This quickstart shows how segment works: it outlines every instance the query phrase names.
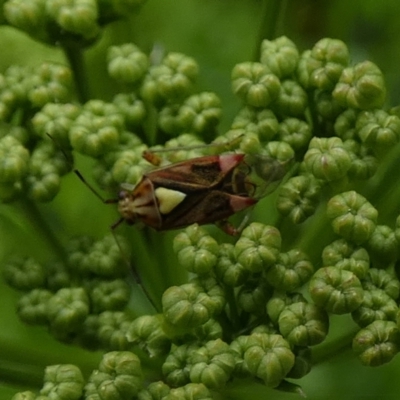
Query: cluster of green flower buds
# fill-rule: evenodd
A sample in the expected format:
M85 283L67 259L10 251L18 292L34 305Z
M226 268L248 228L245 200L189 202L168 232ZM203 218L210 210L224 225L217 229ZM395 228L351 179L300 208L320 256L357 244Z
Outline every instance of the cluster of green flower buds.
M145 0L121 1L71 0L33 0L28 2L21 0L8 0L4 2L4 17L7 23L27 33L35 39L51 44L56 44L63 41L74 41L78 44L85 46L91 44L100 35L102 27L106 24L115 20L123 18L139 9L145 2Z
M311 371L312 362L310 347L323 343L329 332L330 314L350 314L359 330L353 339L353 350L364 364L375 366L389 361L398 353L400 344L399 278L400 217L397 202L400 192L392 178L397 168L400 119L395 111L383 109L386 92L382 72L369 60L352 66L346 44L336 39L321 39L313 48L300 53L294 43L285 37L262 43L259 61L237 64L232 71L232 91L243 103L228 132L215 143L234 143L242 153L276 159L285 164L296 164L277 194L277 209L283 218L280 227L255 222L246 227L235 242L220 243L205 230L194 224L176 236L173 246L180 265L192 275L186 284L170 287L163 293L161 313L133 318L127 309L131 290L126 280L128 269L122 253L129 253L121 238L118 246L111 236L97 242L87 238L72 240L67 247L68 259L45 266L30 258L13 258L3 269L7 284L24 293L18 303L18 314L25 323L45 325L57 339L92 349L110 351L85 385L79 372L69 366L50 366L41 395L51 398L52 393L64 390L67 372L73 382L70 398L117 399L212 399L212 391L221 391L234 379L251 378L270 387L299 392L299 388L285 378L299 379ZM72 101L71 72L63 66L46 64L36 69L10 68L0 76L0 199L5 203L23 198L37 202L53 200L60 188L61 177L72 168L72 150L95 159L94 176L99 185L115 194L120 183L135 185L150 166L141 156L150 144L164 144L163 152L170 163L203 154L202 144L215 138L221 115L221 102L213 92L195 93L198 65L194 59L179 53L148 56L132 43L109 48L107 63L109 76L125 89L108 101L93 99L80 104ZM9 0L4 3L8 22L49 41L44 21L58 24L66 34L82 37L86 43L97 37L101 24L126 12L125 7L135 7L141 2L49 1L26 2ZM139 359L133 352L158 361L157 382L143 377ZM261 172L264 165L251 166Z
M121 253L121 247L127 251L127 246L122 237L116 239L112 234L96 242L87 237L74 238L68 245L69 258L66 263L54 262L45 265L31 258L17 256L9 260L2 268L3 277L10 286L23 293L17 304L17 314L26 324L47 326L51 334L61 341L74 342L91 349L103 348L117 350L127 348L126 330L132 320L125 311L130 298L131 289L126 280L129 270L129 266Z

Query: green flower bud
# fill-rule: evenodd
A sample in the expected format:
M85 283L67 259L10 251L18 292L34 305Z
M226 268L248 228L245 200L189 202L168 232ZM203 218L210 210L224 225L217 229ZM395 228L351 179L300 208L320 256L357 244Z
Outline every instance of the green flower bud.
M336 314L342 314L352 312L362 304L364 293L360 282L354 273L346 270L341 270L335 267L323 267L317 271L311 279L309 285L309 290L312 300L319 306L329 312Z
M28 147L32 136L31 131L24 127L20 126L14 126L8 123L1 123L0 126L0 138L8 136L10 136L14 138L19 141L19 143L23 145L24 147Z
M276 387L285 377L294 365L295 357L291 350L288 342L279 335L257 334L251 334L248 340L246 349L243 358L249 371L255 376L263 380L268 387Z
M37 70L35 74L29 80L31 87L28 93L28 100L36 107L42 107L48 103L66 102L70 99L72 83L72 73L70 69L62 65L49 63L43 63Z
M247 130L240 129L234 131L240 132L243 137L240 144L240 149L243 153L248 154L253 154L258 155L260 154L260 150L261 144L260 139L256 133L254 132L248 132Z
M94 370L89 378L89 380L85 387L85 398L90 399L115 400L131 399L137 395L143 384L143 379L140 360L136 355L130 352L124 351L118 352L116 351L107 353L104 355L98 370Z
M384 103L386 96L386 89L382 72L375 64L369 61L365 61L352 67L344 69L336 86L333 92L333 96L342 106L347 108L366 109L380 108Z
M142 154L146 148L143 144L132 149L130 148L124 151L119 152L112 167L111 171L112 179L121 185L126 184L132 185L136 185L141 179L143 175L148 167L148 163L143 159Z
M3 276L8 285L15 289L23 291L28 291L33 289L42 287L45 285L46 277L46 270L41 264L32 258L15 256L7 262L3 268Z
M281 83L281 89L275 103L274 107L280 115L293 117L297 117L301 118L305 114L308 104L308 99L307 94L303 88L295 81L291 80L286 80Z
M308 171L312 173L316 178L328 181L334 181L342 178L345 176L351 165L351 157L344 147L341 139L336 137L328 138L319 138L315 137L310 140L309 148L304 157L305 165Z
M313 273L314 268L306 255L301 250L293 248L286 253L279 253L277 261L266 271L265 276L268 283L276 289L281 291L292 292L300 287L309 280Z
M79 400L83 394L84 380L83 376L79 368L74 365L65 364L63 365L53 365L46 367L45 371L43 388L40 391L40 395L44 396L48 396L49 399L58 399Z
M114 312L106 311L98 315L98 329L97 336L103 348L110 350L125 350L131 348L127 335L132 320L126 313L115 311Z
M214 340L220 338L222 338L223 334L223 330L221 324L215 320L214 319L210 319L205 323L204 324L197 327L193 330L193 333L196 339L202 342L205 342L210 340Z
M266 324L256 326L255 328L251 330L251 334L255 333L270 334L277 334L279 333L277 329L270 323L268 325L264 325Z
M236 116L232 124L232 129L244 129L246 133L242 140L246 140L247 134L254 132L261 142L268 142L276 136L279 127L279 123L274 113L268 109L264 109L260 110L249 107L243 107Z
M119 93L115 95L112 102L118 108L119 112L123 115L126 128L131 130L135 129L143 123L147 115L147 111L143 101L137 97L134 93Z
M16 111L16 107L26 107L28 100L28 96L30 91L39 78L38 76L38 71L33 68L25 66L13 65L5 70L4 79L0 79L2 89L1 92L1 101L6 108L11 112ZM2 112L3 117L10 117L10 114L5 114ZM45 67L50 64L44 64Z
M366 241L370 238L376 227L376 223L378 214L377 210L361 195L354 191L351 191L342 193L331 198L327 205L327 217L332 220L332 225L334 232L346 239L355 243L360 244Z
M198 65L196 60L184 54L171 52L162 60L162 64L171 69L172 74L168 79L167 76L162 76L159 82L161 91L170 99L174 98L176 99L186 97L191 90L194 83L198 76Z
M163 382L161 381L157 381L159 382L153 382L148 385L147 389L141 390L138 394L138 400L148 400L163 399L168 395L170 391L170 387Z
M221 303L218 298L214 299L206 293L204 291L203 287L198 284L193 282L179 286L180 287L174 286L167 289L162 296L162 303L164 316L168 322L177 327L186 327L192 329L205 323L215 314L220 311Z
M47 38L46 27L46 22L47 18L44 7L44 0L34 0L27 2L23 0L12 0L4 2L4 16L9 24L28 33L37 38Z
M68 266L72 273L86 274L87 263L87 259L86 255L90 250L94 243L94 239L88 236L81 236L72 239L68 242L67 251L69 256L68 261Z
M370 154L372 150L369 149L356 141L351 139L347 139L344 143L344 147L349 153L352 160L350 169L348 170L348 174L349 178L356 180L365 180L370 178L374 175L377 170L378 166L378 161L376 157Z
M128 303L130 296L130 287L127 282L121 279L116 279L114 280L94 280L93 285L90 289L89 296L90 296L92 311L95 313L99 313L105 311L115 311L122 310Z
M66 337L69 333L79 331L83 322L89 313L89 299L84 289L76 287L77 288L63 288L56 292L48 302L47 305L47 316L53 333L61 338Z
M76 0L72 1L66 0L59 0L54 2L46 2L46 13L54 19L59 24L61 29L76 35L81 35L86 39L93 39L99 34L100 28L97 22L98 18L98 8L96 0Z
M94 243L85 257L83 261L83 268L86 273L91 273L104 278L113 278L122 277L126 275L129 265L124 261L123 256L124 253L128 258L128 247L126 241L120 236L116 237L110 233L102 239Z
M207 387L201 383L190 383L182 387L173 389L172 388L169 394L162 398L162 400L213 400L213 398Z
M253 280L248 282L241 287L237 296L237 300L238 306L247 313L253 314L259 316L265 315L265 305L272 293L271 287L270 289L265 282L261 280Z
M21 145L19 141L13 137L9 136L6 136L0 139L0 183L14 183L22 179L27 172L29 160L29 153L27 149Z
M283 215L288 217L292 223L298 224L304 222L309 216L313 215L319 203L320 198L321 184L313 175L308 174L306 175L301 175L289 178L280 188L277 201L277 210Z
M237 64L233 69L231 77L232 81L232 90L245 104L256 107L266 107L276 99L280 90L280 82L278 77L270 72L270 71L267 67L260 63L252 62L244 62L246 63Z
M400 140L400 119L398 116L389 114L383 110L361 111L357 116L356 127L357 135L364 144L375 152L380 149L387 150L393 147Z
M150 67L141 87L141 97L145 100L157 105L167 102L177 102L181 101L185 98L192 92L194 83L198 75L198 66L195 60L181 53L169 53L163 60L161 64Z
M48 142L40 142L33 151L30 160L28 173L24 180L27 187L27 196L38 202L47 202L52 200L59 192L61 185L61 174L65 174L70 168L68 162L63 154L59 152L56 155L56 150L52 144Z
M41 399L37 397L36 394L30 391L26 391L24 392L20 392L15 394L12 398L12 400L39 400Z
M280 78L291 76L295 70L299 57L299 53L295 44L285 36L282 36L272 41L266 39L261 42L261 54L260 59L262 64L266 65L274 74Z
M235 245L235 250L236 260L252 273L259 272L268 268L276 262L280 250L281 242L281 237L279 232L276 228L258 223L253 223L244 229L240 238Z
M162 325L164 321L161 315L154 315L150 316L146 315L137 318L131 323L128 329L127 336L128 341L135 345L137 345L151 357L159 357L168 353L171 343L164 331Z
M304 88L315 87L325 90L331 90L335 85L339 79L343 70L349 63L349 52L347 46L341 41L336 39L324 38L317 42L312 49L305 52L300 56L297 73L299 81Z
M178 118L180 123L184 128L184 130L198 134L203 136L206 135L206 139L210 139L214 137L213 133L220 120L222 111L221 108L221 101L215 93L211 92L204 92L190 96L186 99L179 110Z
M20 319L25 323L30 324L41 325L47 323L47 303L52 296L52 294L50 291L43 289L35 289L19 298L17 305L17 313Z
M144 100L158 107L166 103L167 103L166 95L160 89L160 84L161 79L167 79L171 77L172 72L170 68L163 64L151 66L148 70L147 74L144 79L140 91L140 97Z
M273 159L278 160L283 163L285 163L291 160L293 160L294 156L294 151L290 145L288 143L276 141L271 141L273 142L268 142L264 149L263 149L265 154Z
M375 321L365 328L360 330L354 338L352 345L353 350L358 356L360 360L364 365L371 366L379 366L391 361L394 356L399 352L399 342L400 338L399 331L395 323L391 321Z
M358 113L358 111L351 109L347 109L341 113L336 119L334 125L334 133L344 141L350 139L356 139L356 124Z
M294 118L287 118L281 122L278 132L279 137L282 141L287 143L291 146L294 151L298 151L305 148L308 144L311 138L311 129L308 123L298 119Z
M76 119L71 127L69 134L70 141L73 148L80 153L88 155L92 157L99 157L117 146L120 139L120 135L123 129L123 118L114 104L110 103L106 103L100 100L91 100L84 105L81 113Z
M298 293L294 293L292 294L280 292L275 292L271 299L267 302L266 309L268 315L272 323L277 324L280 315L283 310L288 306L292 304L302 302L307 303L306 299L304 298L302 294Z
M343 109L339 104L333 97L331 91L327 91L319 90L321 91L316 91L315 96L315 105L317 113L324 119L330 121L334 121L343 110Z
M219 249L218 244L204 229L195 224L190 226L183 232L177 235L174 240L173 247L174 251L177 255L180 264L185 267L189 271L201 275L208 274L213 267L217 263Z
M215 389L223 387L230 378L235 366L235 358L233 353L228 344L219 339L217 339L206 343L203 347L193 351L190 356L190 380L195 383L202 383L207 387L211 389Z
M244 360L244 354L248 347L248 344L250 340L251 335L249 336L242 335L237 337L230 343L230 347L236 359L236 363L235 368L233 373L236 377L243 378L247 378L252 375L248 368L247 364ZM258 334L262 334L269 335L265 332L255 333Z
M36 134L43 138L45 138L48 134L54 140L55 144L64 150L70 148L68 133L74 121L79 116L80 109L77 105L69 103L65 104L55 103L47 103L40 111L36 113L32 120L33 129L35 130Z
M365 327L375 321L382 320L396 322L396 318L398 311L398 307L395 301L381 289L371 290L365 291L363 301L359 308L358 308L352 312L352 319L361 327Z
M165 377L168 384L174 387L182 386L190 382L190 368L189 359L193 353L199 348L199 345L194 343L190 344L185 344L178 346L173 347L162 366L162 372Z
M176 137L185 130L184 125L182 121L179 117L180 104L174 104L176 103L170 104L168 103L160 110L158 120L158 124L162 131L166 133L172 137Z
M172 139L171 139L165 143L165 149L169 149L172 151L166 156L170 163L173 163L186 160L204 155L201 148L196 148L190 149L190 147L202 147L205 143L196 136L192 134L182 134L177 137ZM183 148L180 150L176 149Z
M292 346L312 346L321 343L325 338L328 333L329 327L329 319L327 313L317 307L313 304L309 304L304 302L298 302L285 307L279 316L278 324L280 333L285 337Z
M48 272L47 279L47 288L53 292L55 292L63 287L67 287L72 286L71 276L70 275L70 271L68 271L66 266L62 262L58 261L54 261L46 266L47 274Z
M217 263L214 268L217 280L225 285L232 287L236 287L242 285L245 281L249 275L249 271L244 268L242 264L236 262L235 251L234 245L226 243L224 243L219 246L219 257Z
M127 43L119 46L111 46L108 50L107 56L108 66L108 74L114 79L126 83L135 83L139 81L144 77L149 65L148 57L135 45L131 43Z
M368 247L370 256L372 261L375 266L381 266L385 268L395 261L397 259L399 251L398 250L399 244L397 240L394 232L389 226L383 225L377 225L375 229L372 233L368 241Z
M363 288L366 290L382 289L385 293L395 300L399 297L400 289L400 283L398 279L391 273L383 269L370 268L365 278L362 282Z
M202 304L206 304L209 308L214 310L214 314L218 314L224 309L226 301L225 298L225 293L223 289L217 282L213 277L197 277L199 278L194 278L190 281L193 283L201 286L203 291L206 293L209 298L203 298L204 303Z
M324 248L322 254L323 266L332 266L341 269L351 271L360 279L366 278L369 268L369 253L363 248L352 244L343 239L340 239L333 242Z

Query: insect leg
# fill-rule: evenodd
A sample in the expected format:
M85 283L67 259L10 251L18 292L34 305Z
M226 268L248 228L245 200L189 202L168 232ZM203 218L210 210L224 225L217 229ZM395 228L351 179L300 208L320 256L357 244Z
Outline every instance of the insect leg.
M131 272L134 280L137 285L142 291L149 301L153 307L157 312L159 311L157 306L150 295L146 288L142 283L141 277L134 266L131 262L126 252L121 245L115 232L115 230L125 219L121 218L113 224L110 228L112 234L121 254L123 260L126 264Z

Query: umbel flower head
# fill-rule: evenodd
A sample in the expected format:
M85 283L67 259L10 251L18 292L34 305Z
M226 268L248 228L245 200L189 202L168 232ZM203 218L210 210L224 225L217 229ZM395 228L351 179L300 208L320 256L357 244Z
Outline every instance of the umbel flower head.
M48 262L28 254L18 254L1 263L5 282L21 293L16 312L24 323L46 327L50 335L66 344L104 352L101 362L90 374L83 374L76 365L54 365L47 367L40 397L73 399L219 399L231 385L240 380L286 391L303 393L293 381L313 372L313 345L332 352L327 339L334 314L350 314L355 332L342 348L352 345L355 354L364 365L377 366L391 361L399 351L399 256L400 230L398 174L400 119L395 111L384 108L386 92L383 75L378 66L367 60L352 66L348 47L340 40L326 38L302 52L288 37L262 41L259 60L241 62L231 69L232 92L242 104L226 133L218 132L223 103L213 91L195 92L199 66L194 58L173 51L155 58L131 42L110 47L105 58L108 74L120 91L108 99L75 99L72 82L79 83L75 70L49 63L36 67L9 67L0 78L0 199L10 207L21 205L55 253ZM124 198L145 227L102 237L79 236L59 242L42 214L37 211L57 197L65 175L73 169L75 156L93 160L94 185L86 183L98 196L97 185L112 196L111 204ZM84 47L96 41L104 24L119 17L141 2L49 1L24 2L8 0L4 7L8 23L48 43L52 41L49 28L57 30L60 43L74 39ZM248 223L227 222L225 216L235 214L244 198L246 208L255 207ZM185 228L175 234L153 232L150 227L160 229ZM217 222L231 237L202 224ZM38 398L31 392L18 393L14 399ZM231 169L225 165L237 156L241 159ZM202 157L202 175L194 158Z

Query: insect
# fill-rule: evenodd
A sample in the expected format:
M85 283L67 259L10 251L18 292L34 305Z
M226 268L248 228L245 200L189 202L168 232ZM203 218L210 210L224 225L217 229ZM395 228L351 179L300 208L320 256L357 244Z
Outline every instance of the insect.
M253 168L248 160L249 156L237 153L198 157L156 169L145 173L137 185L123 184L117 200L106 201L118 203L118 208L121 218L113 225L115 226L124 221L131 225L140 222L159 231L181 228L195 223L202 224L215 223L229 234L234 235L239 233L240 229L235 228L226 220L232 215L256 204L259 199L257 192L260 187L259 180L266 186L280 180L285 172L282 164L268 157L268 168L266 173L264 164L260 174L260 168ZM255 180L252 176L253 169L259 174ZM151 154L145 154L145 159L151 159Z

